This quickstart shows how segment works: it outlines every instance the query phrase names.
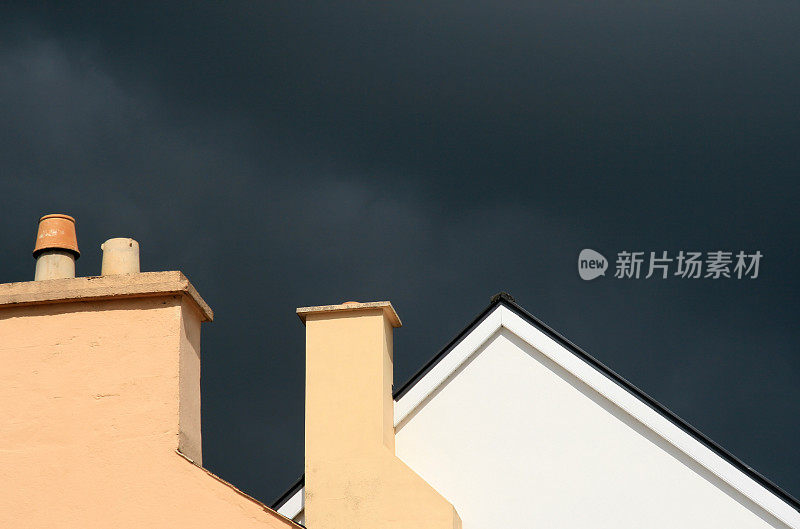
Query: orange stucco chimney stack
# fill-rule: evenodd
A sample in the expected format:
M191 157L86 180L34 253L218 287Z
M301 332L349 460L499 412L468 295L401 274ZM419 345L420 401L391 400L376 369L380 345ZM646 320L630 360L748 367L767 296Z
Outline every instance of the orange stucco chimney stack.
M142 435L143 444L160 443L172 445L194 461L201 462L200 399L200 323L212 319L212 311L180 272L149 272L122 276L92 277L0 284L0 425L0 455L8 447L61 446L84 443L92 446L101 442L107 447L119 446Z
M461 522L454 508L427 483L395 456L392 389L393 366L393 329L402 325L390 302L361 303L348 302L338 305L300 308L297 312L306 327L305 494L305 521L309 529L460 529Z

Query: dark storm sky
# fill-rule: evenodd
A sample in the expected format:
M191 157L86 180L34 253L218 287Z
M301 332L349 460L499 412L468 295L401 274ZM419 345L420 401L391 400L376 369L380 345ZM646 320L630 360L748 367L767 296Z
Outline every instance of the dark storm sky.
M62 211L78 218L79 275L99 274L100 244L109 237L131 236L141 243L143 271L182 269L214 309L217 319L203 330L203 441L206 467L268 503L302 472L304 329L294 313L296 306L390 299L406 325L395 333L395 384L402 383L479 312L497 290L509 290L522 305L795 496L800 496L800 354L798 254L800 232L800 3L785 1L558 1L516 2L110 2L25 2L0 6L0 282L31 280L36 223L39 215ZM760 250L764 256L757 280L620 280L607 277L584 283L576 273L577 253L583 248L594 248L613 260L617 251Z

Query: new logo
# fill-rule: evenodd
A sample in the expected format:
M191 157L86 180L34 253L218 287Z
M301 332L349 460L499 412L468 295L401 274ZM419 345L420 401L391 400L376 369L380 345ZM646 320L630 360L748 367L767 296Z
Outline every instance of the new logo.
M578 259L578 271L581 278L587 281L592 280L602 275L605 275L605 272L608 267L608 262L603 255L591 249L583 249L580 253Z

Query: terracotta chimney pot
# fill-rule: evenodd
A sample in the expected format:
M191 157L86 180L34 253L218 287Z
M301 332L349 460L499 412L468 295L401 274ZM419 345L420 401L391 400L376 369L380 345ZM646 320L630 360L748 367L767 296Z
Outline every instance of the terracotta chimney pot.
M63 214L51 214L40 217L36 242L33 252L33 256L37 257L42 251L50 249L57 250L65 250L74 253L76 260L80 255L77 243L75 221L73 217Z

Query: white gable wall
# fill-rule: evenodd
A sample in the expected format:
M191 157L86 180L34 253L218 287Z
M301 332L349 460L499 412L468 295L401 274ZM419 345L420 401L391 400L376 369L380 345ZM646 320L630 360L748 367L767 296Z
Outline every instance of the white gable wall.
M506 329L495 333L458 372L399 425L396 439L397 455L455 505L465 529L478 529L507 524L519 527L544 528L704 528L737 529L786 527L754 504Z

